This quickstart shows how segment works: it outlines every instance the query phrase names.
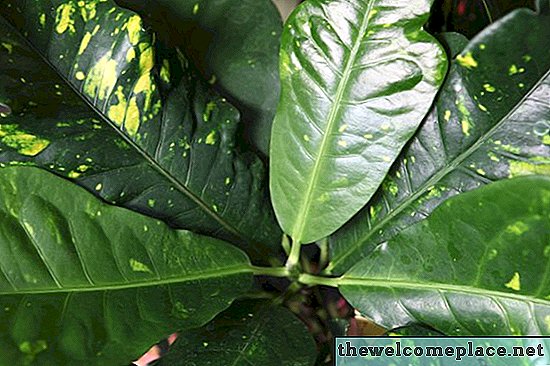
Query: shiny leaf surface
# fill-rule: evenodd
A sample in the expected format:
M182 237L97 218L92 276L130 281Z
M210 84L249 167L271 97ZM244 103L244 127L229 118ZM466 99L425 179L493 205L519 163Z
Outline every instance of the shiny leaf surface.
M445 54L435 39L421 29L428 16L430 0L385 1L381 0L316 0L303 3L290 17L283 32L280 66L282 93L272 132L270 185L276 214L285 232L298 242L308 243L327 236L346 222L365 204L374 193L402 148L412 135L427 112L446 71Z
M538 176L501 181L447 200L426 219L408 228L382 245L351 269L338 281L341 292L354 307L387 329L415 323L425 324L447 335L550 335L550 272L550 178Z
M254 259L262 258L271 248L279 246L280 233L269 202L264 166L255 155L237 153L235 133L239 125L239 112L194 76L194 72L182 54L165 48L149 30L144 29L141 18L134 13L118 7L111 1L67 1L20 2L4 1L1 15L12 22L29 41L29 46L17 32L4 22L0 23L0 101L11 107L12 113L0 119L0 161L6 164L34 164L76 181L106 200L167 221L171 225L227 239L248 250Z
M537 13L524 9L515 12L488 28L469 43L453 62L450 73L434 107L413 140L409 144L368 206L331 238L331 263L328 270L335 274L342 273L367 254L378 244L390 238L405 227L427 216L446 198L481 186L494 181L527 174L550 174L550 103L548 99L550 86L550 10Z
M311 336L303 323L299 320L287 309L281 306L271 305L254 301L240 301L234 303L231 307L203 328L182 333L167 355L157 364L162 366L211 365L251 365L278 366L282 365L309 366L314 364L316 356L316 346Z
M207 322L250 288L252 276L248 259L240 250L219 240L169 228L162 222L118 207L107 205L83 189L46 171L30 167L11 167L0 170L0 319L0 346L2 350L1 365L127 365L160 339L179 329L197 327Z
M242 130L244 137L265 155L268 155L271 128L279 96L278 54L282 23L279 13L270 0L211 0L207 1L187 0L167 0L145 1L118 0L117 2L147 16L163 37L169 37L174 44L180 46L199 68L204 78L217 90L239 109L244 126Z

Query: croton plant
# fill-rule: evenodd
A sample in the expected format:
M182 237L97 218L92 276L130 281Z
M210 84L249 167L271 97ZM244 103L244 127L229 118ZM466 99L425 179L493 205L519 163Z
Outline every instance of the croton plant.
M517 9L488 25L470 41L459 33L427 32L432 0L305 0L283 24L270 0L164 0L146 1L80 0L0 0L0 181L0 365L125 365L137 359L156 343L177 332L177 338L156 365L308 365L330 363L329 338L346 333L346 325L365 318L379 331L415 326L445 335L550 335L550 0L538 0L537 10Z

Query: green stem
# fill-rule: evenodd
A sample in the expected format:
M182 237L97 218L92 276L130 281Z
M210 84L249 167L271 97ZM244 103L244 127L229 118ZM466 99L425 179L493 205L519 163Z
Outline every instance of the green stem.
M295 268L299 262L300 259L301 245L299 242L293 240L291 248L291 251L286 263L285 266L288 270L291 270Z
M289 237L285 234L283 234L281 244L287 256L290 254L291 248Z
M261 267L251 266L254 275L260 276L261 275L265 276L280 277L287 277L289 276L289 272L287 268L285 267Z
M320 253L319 266L320 269L324 269L328 263L328 259L329 255L328 250L329 245L328 242L328 238L324 238L326 239L321 240L319 245L320 249Z
M493 19L490 11L488 6L486 2L486 0L482 0L482 2L488 17L490 23L493 23Z
M333 278L323 277L312 275L305 273L299 275L298 280L299 282L303 284L312 286L317 285L321 285L333 287L338 287L340 279L341 278Z

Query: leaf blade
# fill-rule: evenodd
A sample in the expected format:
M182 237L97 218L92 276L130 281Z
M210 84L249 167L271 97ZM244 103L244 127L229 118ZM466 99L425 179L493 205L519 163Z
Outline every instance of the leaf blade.
M186 365L193 362L212 363L218 363L230 365L249 364L262 364L268 366L275 366L288 363L303 366L313 365L316 357L315 344L303 324L288 309L271 304L254 301L239 301L205 327L180 335L167 355L159 361L157 365ZM196 352L189 352L190 348Z
M11 346L4 348L6 353L21 360L26 359L35 364L58 364L63 360L69 363L80 361L92 364L127 363L136 358L155 342L180 328L192 328L204 324L250 288L252 274L248 258L239 250L218 240L182 231L173 231L161 222L121 208L102 203L80 187L37 168L13 167L0 170L1 220L2 229L0 295L2 326L1 342ZM34 355L22 349L24 344L47 344Z
M276 214L285 232L299 242L308 243L329 235L357 212L374 192L396 155L418 126L432 99L445 71L444 54L435 41L421 29L429 8L428 2L403 3L388 10L378 1L327 1L304 3L290 17L282 36L281 65L282 94L272 131L271 166L270 186ZM391 138L385 139L374 130L382 128L394 130ZM412 110L408 104L413 96L421 106ZM395 73L393 77L385 79L379 75ZM366 179L364 171L372 171L374 175ZM405 119L403 126L397 126L397 119ZM386 105L379 101L385 98L392 101ZM391 43L392 38L399 38L399 42ZM407 56L398 56L400 51Z
M236 2L229 0L202 3L195 7L196 1L188 0L163 0L152 3L139 3L125 0L120 3L144 16L150 13L150 18L158 31L184 50L195 63L203 76L219 92L230 100L241 112L244 125L244 137L266 156L268 156L271 127L279 96L278 53L282 22L278 12L271 0L248 0ZM233 16L227 17L230 12Z
M502 181L449 199L435 210L429 218L406 229L361 261L342 277L339 285L347 299L373 319L389 329L416 323L426 324L448 335L471 334L483 335L522 334L548 334L550 330L543 320L550 310L547 294L550 290L546 271L548 260L545 253L550 225L548 218L548 202L550 195L550 181L548 177L534 176ZM365 288L369 288L368 300L365 294Z
M536 13L523 9L513 13L493 25L470 42L453 63L448 77L433 108L415 137L404 151L372 201L341 230L330 239L332 262L327 270L340 274L352 266L356 258L362 258L378 244L391 237L398 231L425 217L445 199L458 193L474 189L493 181L524 174L548 174L548 164L550 160L550 148L545 139L534 131L538 122L550 119L550 111L544 97L549 81L550 67L548 49L548 12ZM538 33L528 34L522 30L534 26ZM518 72L508 75L515 64Z
M143 28L141 18L129 11L116 7L111 0L97 4L90 2L55 1L46 3L26 4L25 12L14 2L1 13L24 32L27 26L32 48L5 23L2 43L10 45L10 51L2 49L0 55L4 70L0 98L15 106L13 113L0 121L4 125L2 163L34 164L77 181L104 199L168 221L174 227L190 229L229 240L247 249L256 260L261 260L261 254L278 247L279 232L270 206L263 163L254 154L238 152L235 143L239 112L197 79L183 56L157 42L153 33ZM21 135L38 137L32 151L14 143ZM45 63L34 52L37 48L56 72L45 71ZM68 26L63 25L61 15L68 6L74 11L68 13ZM21 58L18 67L13 67L13 51ZM63 110L68 104L75 115Z

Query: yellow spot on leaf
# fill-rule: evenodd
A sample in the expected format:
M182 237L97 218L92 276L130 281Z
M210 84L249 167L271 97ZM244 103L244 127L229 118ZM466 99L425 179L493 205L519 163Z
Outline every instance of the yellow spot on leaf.
M548 135L543 136L542 143L546 145L550 145L550 135L546 134Z
M140 56L140 70L142 74L144 74L148 73L153 69L154 65L154 59L153 48L151 47L146 48L148 49L143 50Z
M513 224L508 225L506 228L506 232L509 233L517 235L521 235L529 230L529 226L524 223L525 222L518 221Z
M510 161L509 166L509 178L520 176L533 175L550 175L550 164L547 163L537 164L525 161Z
M456 101L456 104L459 111L462 116L461 123L462 132L463 132L465 136L470 136L470 130L473 126L473 124L470 117L470 113L464 103L464 98L460 96L460 99Z
M71 171L68 173L68 177L72 179L76 179L76 178L80 177L81 173L75 171Z
M0 138L3 144L4 144L11 148L15 149L21 154L27 156L36 156L46 148L50 143L48 140L40 138L34 135L18 130L17 129L17 125L0 125Z
M81 81L85 79L85 75L82 71L78 71L75 75L75 77L76 79Z
M194 4L193 9L193 11L192 9L194 15L196 15L198 13L199 9L200 8L199 3L195 3L197 4Z
M310 137L307 135L303 135L303 137L304 141L309 142L310 141Z
M44 28L46 24L46 14L44 13L40 15L39 19L40 25L41 25L43 29Z
M494 153L490 153L488 154L490 159L491 160L497 162L501 161L500 160Z
M216 131L212 130L207 136L205 142L208 145L214 145L216 142Z
M148 111L151 108L152 89L153 86L150 72L141 75L136 84L134 88L134 94L144 93L145 95L144 111Z
M329 201L330 201L330 194L327 192L323 192L317 199L317 201L321 203L325 203Z
M343 147L347 147L347 142L344 140L339 140L338 143L339 146Z
M483 105L482 104L478 104L478 108L483 111L486 112L487 112L487 108Z
M210 120L211 114L214 110L216 107L216 103L213 101L209 101L211 102L208 102L203 113L203 120L204 122L208 122Z
M108 116L113 122L119 126L122 126L125 117L127 106L127 101L125 96L123 92L123 87L119 86L115 94L118 100L118 104L110 106L108 113Z
M3 47L8 51L8 54L11 54L13 51L13 45L5 42L1 42L3 43L0 43L2 46Z
M363 137L366 139L372 139L374 136L371 134L365 134Z
M464 55L458 55L456 58L457 62L462 66L468 69L471 69L477 67L478 65L477 61L474 59L471 52L468 52Z
M483 83L483 87L487 92L491 92L492 93L496 91L496 90L491 84L487 83L485 83L484 85Z
M82 164L83 165L79 165L77 168L78 171L82 172L86 172L89 168L89 166Z
M368 16L368 20L371 20L378 12L378 10L377 9L373 9L369 12Z
M514 64L512 64L509 68L508 73L510 76L514 75L518 73L518 69L516 65Z
M80 12L83 20L86 22L94 18L96 14L96 2L94 1L89 1L87 2L83 1L79 1Z
M108 52L93 66L89 73L84 86L84 91L89 97L93 98L98 97L101 101L110 94L117 82L117 62L111 58L111 53Z
M339 132L342 133L348 128L348 125L347 124L343 124L343 125L339 127Z
M86 32L86 33L83 38L79 48L78 55L82 55L86 49L92 37L92 35L90 32Z
M446 110L444 114L444 120L448 122L449 122L449 121L451 117L451 112L450 110Z
M132 271L136 272L153 273L147 265L138 261L135 259L131 258L129 261L130 266L132 270Z
M160 72L160 76L162 80L166 83L169 83L170 81L170 66L169 61L165 59L166 60L163 60L162 66Z
M95 190L98 191L100 191L102 189L102 185L103 184L99 183L95 186Z
M74 20L71 18L75 10L71 2L61 4L57 9L56 18L56 29L57 33L61 34L65 33L68 29L71 33L75 33Z
M463 119L461 122L461 127L463 132L465 136L470 136L470 130L471 126L470 122L466 119Z
M373 221L374 220L375 220L377 216L380 212L381 210L381 206L370 206L369 211L370 215Z
M520 291L521 287L520 278L520 274L517 272L515 272L513 276L508 283L505 284L505 287L509 288L515 291Z
M135 15L129 19L127 23L126 28L130 42L132 45L136 45L139 43L142 24L141 19L139 16Z
M137 133L140 125L140 113L139 109L137 105L136 97L134 95L130 100L127 113L124 120L124 125L130 137L134 137Z
M134 48L129 48L126 54L126 60L128 63L134 60L136 56L136 53Z
M100 25L99 24L95 26L93 32L92 31L92 36L96 35L100 28Z
M399 189L397 185L393 180L389 180L385 185L385 187L384 188L390 192L393 197L397 196Z

